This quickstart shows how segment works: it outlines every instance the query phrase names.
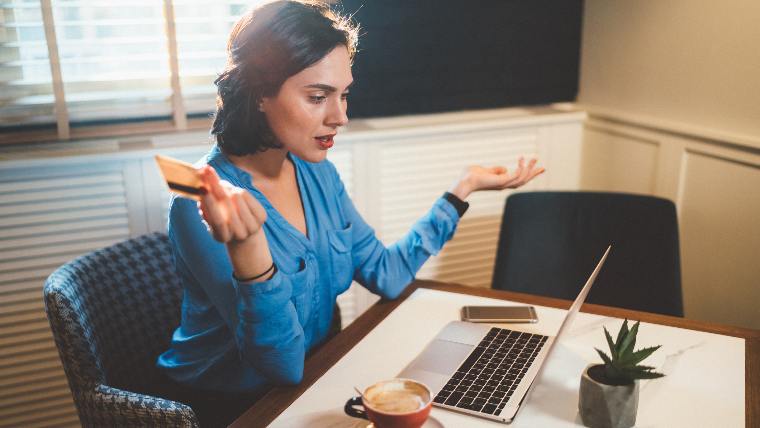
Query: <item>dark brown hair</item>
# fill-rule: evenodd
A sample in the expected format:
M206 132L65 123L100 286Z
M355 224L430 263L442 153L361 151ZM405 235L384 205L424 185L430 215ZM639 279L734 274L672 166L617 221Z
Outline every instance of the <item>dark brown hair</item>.
M352 59L356 51L358 28L346 18L334 12L326 4L310 1L281 0L265 4L244 14L233 27L227 45L227 63L225 69L214 82L217 87L216 111L211 132L220 148L225 154L244 155L280 147L269 127L264 113L258 110L258 106L262 98L276 95L286 79L319 61L339 45L346 46Z

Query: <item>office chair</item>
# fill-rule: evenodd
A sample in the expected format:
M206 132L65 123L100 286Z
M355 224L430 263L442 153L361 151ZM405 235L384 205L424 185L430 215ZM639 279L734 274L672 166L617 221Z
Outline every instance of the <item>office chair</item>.
M608 245L612 243L612 250L588 297L586 302L683 317L678 230L675 206L671 201L651 196L614 193L588 192L527 192L509 195L505 204L493 277L492 288L574 300Z
M157 356L167 348L173 331L179 323L182 290L175 271L167 234L154 233L125 241L80 257L64 265L51 274L44 287L45 308L75 403L83 426L167 426L198 427L197 417L188 405L150 395L150 391L155 391L162 376L155 364Z

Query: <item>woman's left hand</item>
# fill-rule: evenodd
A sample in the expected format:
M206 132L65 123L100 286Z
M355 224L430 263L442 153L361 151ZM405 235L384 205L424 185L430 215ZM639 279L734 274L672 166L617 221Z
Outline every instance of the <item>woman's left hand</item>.
M452 193L463 200L472 192L483 190L492 190L515 189L520 187L545 171L544 167L536 167L537 159L532 159L526 164L522 156L519 160L517 169L510 173L506 168L499 166L493 167L471 166L467 167L459 180L450 191Z

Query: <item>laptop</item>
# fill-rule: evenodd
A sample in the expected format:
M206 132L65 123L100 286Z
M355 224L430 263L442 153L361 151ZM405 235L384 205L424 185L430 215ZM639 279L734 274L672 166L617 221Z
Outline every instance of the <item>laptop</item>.
M398 376L426 383L434 396L433 405L438 407L506 423L511 423L527 397L559 338L566 331L585 300L610 250L609 246L565 316L556 336L547 336L523 332L519 328L511 329L492 327L488 325L457 321L447 324L416 358Z

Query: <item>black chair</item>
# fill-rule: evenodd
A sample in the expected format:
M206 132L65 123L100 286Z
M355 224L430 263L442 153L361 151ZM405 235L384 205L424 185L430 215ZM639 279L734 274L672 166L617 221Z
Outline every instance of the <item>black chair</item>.
M90 253L64 265L51 274L44 287L45 308L75 403L83 426L161 426L198 427L198 420L192 409L187 405L152 395L164 378L155 365L157 356L167 348L174 328L179 325L182 290L174 268L173 259L166 234L156 233L139 237Z
M607 246L612 243L612 250L588 297L586 302L683 317L678 230L675 206L671 201L651 196L615 193L587 192L527 192L510 195L505 203L492 284L492 288L573 300L577 295Z

